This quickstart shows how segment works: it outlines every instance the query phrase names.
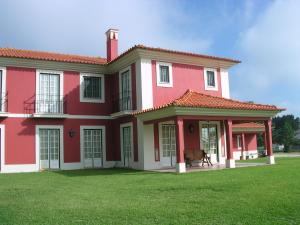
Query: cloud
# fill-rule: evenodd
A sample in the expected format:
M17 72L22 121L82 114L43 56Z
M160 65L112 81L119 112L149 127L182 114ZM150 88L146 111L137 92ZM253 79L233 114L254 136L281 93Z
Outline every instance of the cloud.
M249 96L253 96L252 100L270 102L274 104L284 103L288 108L288 112L293 112L300 116L300 108L294 106L300 104L300 97L299 93L300 81L300 63L299 59L300 45L300 28L299 24L300 18L300 1L294 0L279 0L271 3L263 13L257 17L256 22L242 34L238 42L243 62L234 72L237 77L232 87L239 97L244 98L249 98Z
M120 51L123 51L136 44L142 44L161 47L182 49L199 52L205 52L211 47L211 41L207 39L191 35L187 32L184 34L178 34L178 24L184 21L189 21L189 16L181 11L180 4L176 1L160 1L156 0L152 1L136 0L123 1L73 0L54 0L48 1L30 0L26 1L6 0L2 0L0 4L0 45L13 47L66 52L84 54L100 55L105 56L105 38L104 34L107 29L111 27L120 29L120 42L119 40Z

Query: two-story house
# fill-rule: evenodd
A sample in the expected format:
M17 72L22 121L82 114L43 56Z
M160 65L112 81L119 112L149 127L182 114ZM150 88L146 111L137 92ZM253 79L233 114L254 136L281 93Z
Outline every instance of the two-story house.
M185 172L184 151L204 149L209 155L213 163L225 164L229 167L235 167L235 159L257 156L256 133L264 132L269 163L274 163L272 144L271 117L283 110L275 106L243 102L230 99L229 77L228 70L240 61L231 59L136 45L122 54L118 54L118 30L110 29L106 32L107 40L107 58L72 55L5 48L0 48L0 85L1 91L0 110L1 172L20 172L37 171L45 169L66 169L125 167L148 170L175 166L178 172Z

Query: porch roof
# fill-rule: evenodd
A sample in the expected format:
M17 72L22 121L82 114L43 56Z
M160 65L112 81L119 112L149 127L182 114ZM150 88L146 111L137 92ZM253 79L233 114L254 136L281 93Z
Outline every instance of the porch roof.
M264 124L259 123L255 122L246 122L242 123L235 123L232 125L233 131L234 133L243 132L247 133L250 132L263 132L265 131L265 127Z
M156 114L160 112L169 112L166 114L181 115L210 115L219 116L223 115L232 116L253 116L270 117L275 115L279 112L285 110L285 109L277 107L274 105L260 104L245 102L213 96L200 93L191 90L187 90L182 96L168 103L158 106L140 111L134 113L134 115L140 117L144 117L148 114Z

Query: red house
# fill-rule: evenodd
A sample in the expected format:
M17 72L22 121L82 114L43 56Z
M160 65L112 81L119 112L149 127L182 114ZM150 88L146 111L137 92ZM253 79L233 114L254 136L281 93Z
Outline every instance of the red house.
M272 148L271 118L282 110L276 106L237 101L230 98L229 77L228 70L241 61L225 58L137 45L118 55L118 30L110 29L106 32L107 38L107 58L72 55L5 48L0 48L0 76L1 102L0 107L1 157L0 172L26 172L47 169L60 169L64 170L88 168L127 167L147 170L175 166L178 172L185 172L184 151L204 149L214 163L224 164L228 167L235 167L235 159L257 157L256 133L264 132L269 163L274 163Z

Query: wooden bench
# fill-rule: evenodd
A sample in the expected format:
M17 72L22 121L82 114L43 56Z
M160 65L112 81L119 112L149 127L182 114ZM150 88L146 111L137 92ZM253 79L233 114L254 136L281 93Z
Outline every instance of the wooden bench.
M202 162L202 166L204 166L204 163L207 163L208 166L213 166L210 159L205 151L200 149L201 150L185 150L184 155L186 166L188 166L192 167L192 163L193 161L198 160L201 162Z

